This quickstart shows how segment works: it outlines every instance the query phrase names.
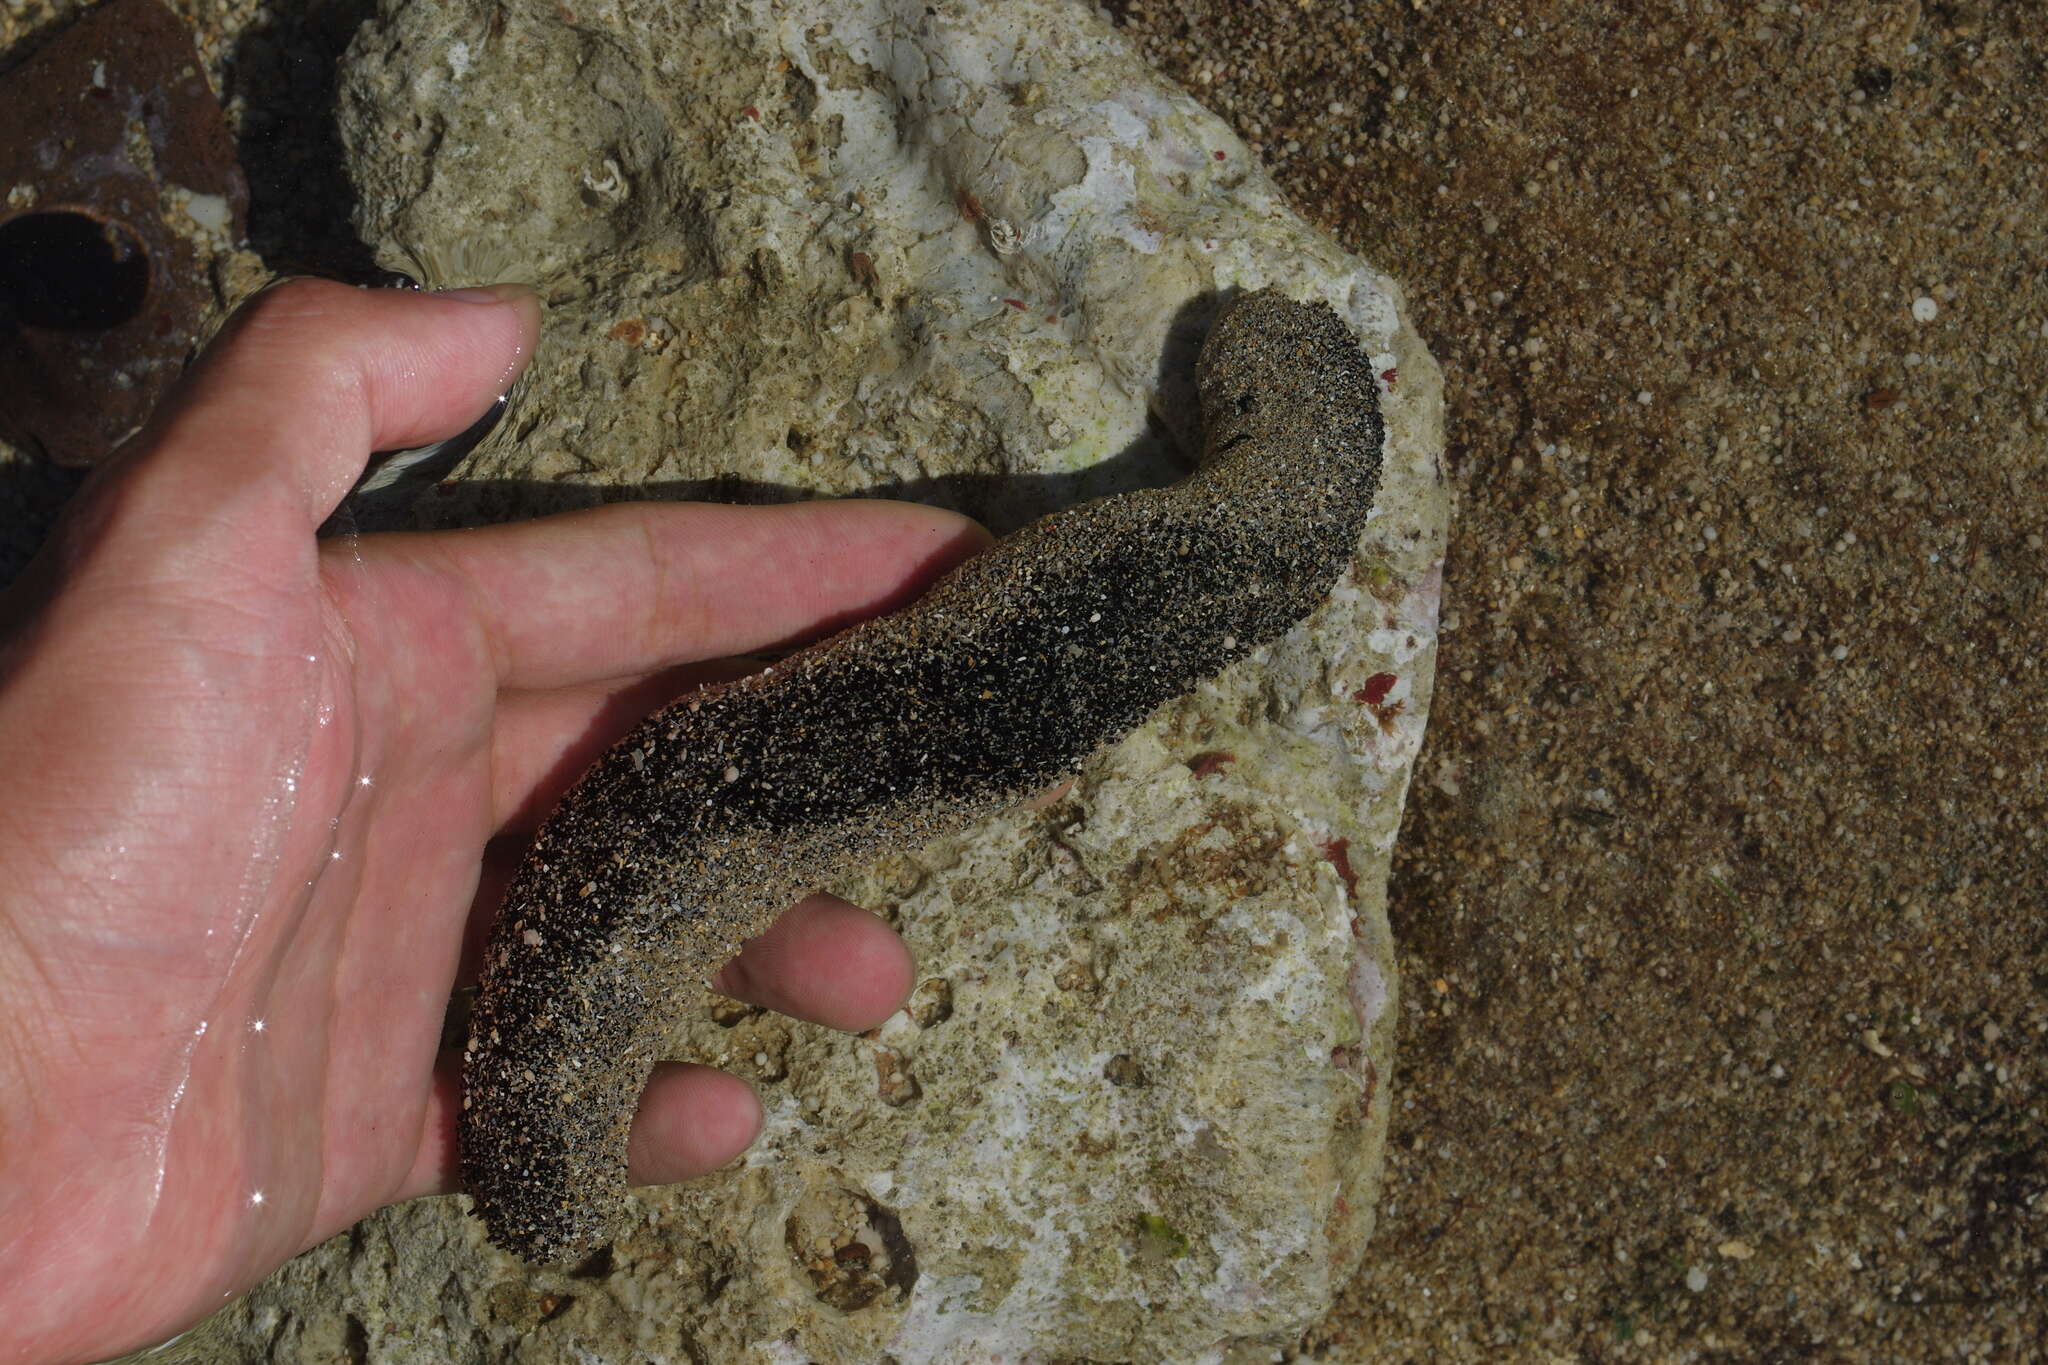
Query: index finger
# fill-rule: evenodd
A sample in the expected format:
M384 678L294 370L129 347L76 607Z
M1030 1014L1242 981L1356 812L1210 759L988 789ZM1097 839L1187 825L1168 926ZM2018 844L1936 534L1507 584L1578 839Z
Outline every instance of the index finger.
M635 502L561 514L530 522L462 531L365 537L359 547L370 565L398 560L444 579L466 600L489 648L501 688L544 689L638 675L683 663L790 647L905 604L950 567L987 545L988 533L959 514L915 504L861 499L767 506Z

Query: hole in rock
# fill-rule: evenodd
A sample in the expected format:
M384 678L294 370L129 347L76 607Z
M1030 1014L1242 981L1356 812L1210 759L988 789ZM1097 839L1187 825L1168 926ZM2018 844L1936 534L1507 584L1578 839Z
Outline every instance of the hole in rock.
M23 325L61 331L106 331L131 319L141 311L149 289L150 262L138 238L125 225L80 212L59 210L23 215L0 226L0 311Z

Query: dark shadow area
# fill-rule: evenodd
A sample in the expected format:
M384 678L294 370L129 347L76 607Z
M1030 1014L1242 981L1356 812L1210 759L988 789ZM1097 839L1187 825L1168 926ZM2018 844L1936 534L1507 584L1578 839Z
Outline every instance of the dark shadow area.
M1155 374L1154 401L1145 432L1115 455L1083 470L1061 473L951 474L883 483L840 496L903 500L963 513L1003 537L1040 517L1083 501L1174 481L1195 469L1203 440L1194 365L1214 314L1237 290L1194 295L1175 312ZM414 528L438 529L506 523L588 507L628 501L696 501L743 505L769 505L813 500L822 494L803 486L762 481L736 473L707 478L625 486L562 481L453 479L412 489L397 483L357 497L330 522L330 530L374 532Z
M351 529L368 533L420 526L431 530L497 524L607 504L644 501L708 502L735 505L774 505L815 500L821 495L808 488L729 475L703 480L684 480L629 486L519 480L452 481L429 488L415 508L394 515L388 502L377 512L359 512ZM1135 466L1156 464L1156 457L1140 446L1079 472L1058 474L954 474L883 484L842 496L913 502L960 512L1002 537L1045 514L1095 497L1145 486L1143 480L1118 475Z
M84 481L89 471L64 467L34 454L24 453L17 458L0 464L0 589L14 582L32 559L73 494Z
M83 481L86 471L60 467L42 457L39 451L24 450L17 459L0 462L0 588L13 582L36 552L62 508ZM0 81L26 63L70 24L64 22L45 26L0 54ZM12 298L27 286L17 281L0 287L0 334L17 325L22 305ZM15 248L0 242L0 257L15 254ZM21 267L0 264L0 270L12 274ZM37 230L15 228L16 232Z
M249 186L248 239L265 264L278 274L315 274L359 284L376 282L379 273L372 252L357 237L352 223L357 197L344 169L343 151L336 128L335 94L338 64L358 28L376 12L375 0L308 0L302 5L278 6L269 21L244 33L238 43L223 101L238 97L246 104L237 149Z

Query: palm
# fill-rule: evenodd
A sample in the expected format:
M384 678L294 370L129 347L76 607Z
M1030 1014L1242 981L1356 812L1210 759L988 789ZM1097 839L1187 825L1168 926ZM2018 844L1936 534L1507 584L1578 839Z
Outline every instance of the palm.
M0 765L27 779L0 813L0 865L20 871L0 891L0 1169L37 1175L0 1186L0 1309L22 1333L19 1359L78 1359L159 1336L381 1204L449 1187L452 1159L452 1073L435 1065L442 1019L470 922L486 923L519 836L599 746L678 684L675 666L784 643L888 605L977 542L955 519L886 503L759 509L617 507L491 531L315 543L311 532L343 477L215 481L194 502L194 455L177 449L238 363L225 358L122 471L92 490L11 605L16 628L0 656ZM824 907L806 933L771 931L729 970L735 992L840 1026L878 1021L908 982L900 947L859 911ZM643 1178L674 1178L722 1162L751 1132L753 1102L737 1081L678 1071L659 1081L640 1117L659 1131L636 1157ZM458 429L481 404L457 384L408 423L368 420L353 452ZM386 313L405 305L305 287L288 302ZM865 959L874 970L827 978L813 961ZM474 368L503 375L488 353Z

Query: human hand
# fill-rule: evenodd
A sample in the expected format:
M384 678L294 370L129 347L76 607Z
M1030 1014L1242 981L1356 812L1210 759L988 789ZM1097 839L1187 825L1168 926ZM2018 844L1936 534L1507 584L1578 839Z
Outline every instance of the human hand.
M348 491L372 449L414 446L459 432L496 397L532 350L539 307L524 293L480 302L293 280L241 312L151 423L89 481L25 579L0 598L0 769L9 775L0 842L0 1363L92 1361L165 1338L380 1205L455 1188L456 1069L436 1051L448 996L476 952L524 841L562 789L610 740L683 686L682 665L789 645L901 603L984 540L968 522L932 509L872 501L784 506L622 505L485 530L316 541L315 530ZM726 993L841 1029L878 1024L907 994L912 967L901 941L866 911L820 896L790 911L713 983ZM649 1086L633 1130L629 1165L641 1184L686 1179L725 1163L753 1140L761 1110L743 1082L703 1067L663 1066Z

